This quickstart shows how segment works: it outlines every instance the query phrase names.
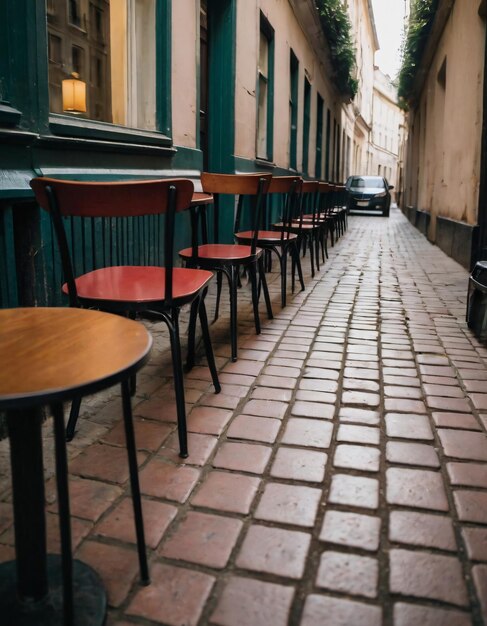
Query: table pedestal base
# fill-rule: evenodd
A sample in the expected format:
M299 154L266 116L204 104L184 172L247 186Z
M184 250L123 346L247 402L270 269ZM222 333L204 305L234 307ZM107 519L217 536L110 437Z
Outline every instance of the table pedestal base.
M61 557L57 555L48 555L47 560L49 587L49 593L47 597L39 602L31 603L21 602L18 598L16 584L16 561L0 564L0 621L3 626L63 626L63 598ZM106 594L98 574L92 568L76 559L73 563L74 617L74 626L101 626L105 623L106 611Z

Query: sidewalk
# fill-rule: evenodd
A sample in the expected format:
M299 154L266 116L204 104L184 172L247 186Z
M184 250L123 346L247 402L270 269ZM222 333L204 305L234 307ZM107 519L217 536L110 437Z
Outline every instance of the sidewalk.
M351 216L348 231L330 251L330 258L312 281L307 257L303 262L307 289L288 298L288 306L281 311L277 272L271 284L275 319L264 322L261 336L255 336L246 286L239 295L239 361L231 364L226 293L220 320L211 328L223 392L215 396L205 364L186 375L190 457L182 461L178 456L168 339L162 324L147 323L155 339L150 364L140 373L134 407L152 585L140 587L119 395L117 389L85 400L74 441L68 444L73 535L77 556L100 572L109 596L109 626L147 625L299 626L461 626L487 624L487 351L469 332L464 321L468 272L431 245L395 208L390 218ZM0 561L14 558L8 450L7 441L0 442ZM44 428L50 551L59 550L50 419Z

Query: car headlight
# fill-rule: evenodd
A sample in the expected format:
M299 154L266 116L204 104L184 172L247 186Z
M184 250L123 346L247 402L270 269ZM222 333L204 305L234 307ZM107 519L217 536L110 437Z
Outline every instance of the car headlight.
M386 197L387 194L385 190L384 192L379 193L374 196L376 198L381 198Z

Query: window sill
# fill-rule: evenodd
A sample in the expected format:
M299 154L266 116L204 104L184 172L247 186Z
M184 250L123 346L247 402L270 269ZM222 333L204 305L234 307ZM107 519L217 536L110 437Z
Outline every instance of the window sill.
M18 110L9 105L7 102L0 102L0 125L5 126L13 127L18 125L22 117L22 113Z
M169 147L173 144L171 138L158 132L147 131L119 126L107 123L55 114L51 114L49 118L49 128L53 135L72 138L80 138L89 140L107 141L112 143L121 142L128 145L129 144L163 147Z
M255 161L254 161L256 165L265 169L273 170L276 166L277 165L273 162L260 158L256 158Z

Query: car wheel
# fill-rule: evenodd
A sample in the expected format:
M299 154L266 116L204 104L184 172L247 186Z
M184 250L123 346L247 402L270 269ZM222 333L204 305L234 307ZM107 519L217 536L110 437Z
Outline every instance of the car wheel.
M383 216L385 217L389 217L390 211L390 209L384 209L382 213Z

